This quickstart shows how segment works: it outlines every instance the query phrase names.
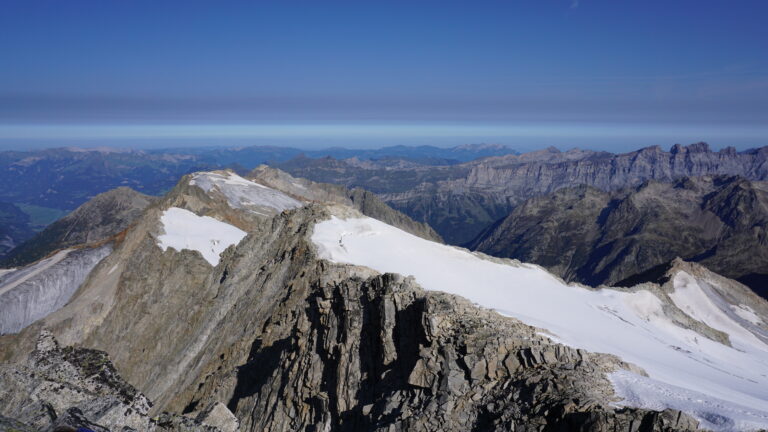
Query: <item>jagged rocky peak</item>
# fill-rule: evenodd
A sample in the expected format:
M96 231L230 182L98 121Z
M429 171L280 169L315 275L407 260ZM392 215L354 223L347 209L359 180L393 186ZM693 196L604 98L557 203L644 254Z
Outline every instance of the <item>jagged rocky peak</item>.
M704 302L673 301L675 291L651 282L631 289L593 289L566 283L537 266L489 257L430 241L370 217L343 202L313 202L268 184L219 173L188 177L140 217L65 306L14 335L0 337L1 364L17 379L28 366L41 330L49 331L61 345L105 351L119 376L154 404L148 411L150 419L166 410L181 420L199 420L198 427L238 428L243 431L287 430L447 430L690 430L699 426L721 430L766 427L767 347L742 320L709 320ZM17 410L0 403L0 415L25 423L36 421L30 412L57 394L50 392L29 399L27 387L0 387L0 398L15 398ZM253 186L284 195L301 204L278 212L253 206ZM77 407L86 421L116 432L129 425L123 418L103 417L81 410L79 400L63 398L57 413ZM207 243L185 238L165 223L180 224L189 237L208 236ZM719 282L691 271L696 284ZM750 309L762 321L763 308ZM196 184L205 180L213 185L207 189Z
M196 418L168 413L150 416L152 404L146 396L121 378L105 352L68 346L62 347L50 332L43 330L38 337L35 349L29 355L23 365L0 365L0 399L3 403L3 414L24 420L11 422L5 428L0 414L0 431L50 431L59 426L88 429L97 432L110 432L109 425L119 425L122 431L130 430L151 432L176 431L235 432L237 428L236 418L226 423L224 413L213 412L219 407L211 405Z
M417 223L390 208L368 192L360 190L348 190L339 186L317 183L302 179L297 179L281 171L261 166L244 178L230 171L219 171L195 173L182 180L166 200L169 204L160 217L161 227L156 236L159 244L164 251L170 247L177 250L189 249L199 251L211 265L216 265L220 254L229 246L237 244L246 234L262 223L263 218L270 218L284 211L301 207L311 202L343 204L358 208L363 212L426 238L439 241L439 237L426 225ZM204 229L191 230L190 225L202 224Z
M684 153L711 153L710 147L707 143L703 142L698 142L685 146L678 144L673 145L671 149L670 148L670 153L674 155Z

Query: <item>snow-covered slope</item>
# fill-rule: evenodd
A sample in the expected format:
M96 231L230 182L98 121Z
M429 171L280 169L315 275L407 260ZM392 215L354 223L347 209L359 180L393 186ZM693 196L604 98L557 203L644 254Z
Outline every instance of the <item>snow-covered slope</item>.
M203 172L195 174L190 181L190 185L199 187L208 193L217 192L224 196L231 207L241 209L246 209L264 216L270 216L275 213L302 206L301 202L279 191L243 178L234 173L225 171L217 172Z
M740 317L745 320L753 324L758 325L765 323L755 312L750 306L744 305L738 304L740 305L731 305L731 309Z
M245 237L247 233L231 225L208 216L199 216L187 210L176 207L172 207L164 211L160 219L165 233L157 237L158 244L164 251L170 248L180 251L184 249L198 251L213 267L219 263L221 253L230 246L238 243Z
M722 313L722 307L706 301L697 285L682 275L672 296L674 303L692 318L728 334L732 347L718 342L680 324L667 311L673 306L649 290L632 291L608 289L595 290L567 284L537 266L492 261L462 250L427 241L371 218L352 218L345 220L335 218L316 224L312 239L322 257L335 262L367 266L378 271L412 275L425 289L442 291L463 296L479 304L546 330L562 343L595 352L611 353L644 369L649 374L648 378L621 370L611 377L618 394L626 399L626 404L657 409L667 407L685 410L697 417L704 427L720 430L742 430L768 427L768 346L742 325L745 320L733 320L734 312Z
M736 347L761 345L762 342L753 331L762 336L764 332L754 326L762 320L752 311L750 319L745 319L742 315L749 310L749 306L739 305L738 312L730 305L726 304L717 294L715 290L709 287L706 281L700 281L684 271L680 271L673 276L673 285L674 291L668 295L675 305L691 317L729 335L731 343Z
M0 334L17 332L33 322L61 308L66 304L94 267L111 252L112 248L109 244L97 248L77 250L69 249L61 251L50 257L28 266L0 274Z

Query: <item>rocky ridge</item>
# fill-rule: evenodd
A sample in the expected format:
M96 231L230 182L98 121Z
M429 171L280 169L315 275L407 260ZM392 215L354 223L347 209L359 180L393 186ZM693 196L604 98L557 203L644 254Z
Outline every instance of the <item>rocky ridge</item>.
M106 240L124 230L140 216L144 209L152 203L156 198L145 195L126 187L120 187L95 196L72 212L50 225L30 239L15 248L4 258L2 265L9 266L22 266L43 258L55 251L74 246L100 242Z
M698 422L682 412L616 407L618 400L605 373L626 369L643 372L611 355L591 353L561 345L520 321L478 307L459 297L422 289L411 279L355 266L320 261L310 237L315 223L331 217L362 217L358 210L342 205L302 201L298 207L266 215L247 206L233 207L225 190L212 194L191 183L188 175L162 200L147 208L110 255L99 263L67 305L15 335L0 336L0 355L3 366L14 373L27 367L40 333L47 330L64 345L106 351L121 376L153 402L149 417L168 411L193 420L214 416L224 421L234 415L241 430L511 430L691 430ZM157 237L163 233L160 215L173 206L228 223L249 233L238 244L227 247L214 267L196 250L159 249ZM23 410L34 402L20 397L25 388L1 397L21 401L13 411L0 404L0 415L30 424L37 418ZM128 423L99 416L100 426L119 431ZM40 401L55 396L41 393ZM97 423L94 413L86 420ZM68 411L64 403L56 412Z
M121 431L178 431L233 432L236 428L218 428L215 424L223 424L216 416L205 415L196 419L165 413L152 417L148 414L152 404L144 395L120 377L105 352L73 347L61 347L53 336L47 331L42 331L32 352L23 366L0 365L0 382L4 383L0 391L0 400L4 402L3 411L25 421L13 421L6 425L0 420L0 430L7 431L50 431L59 426L82 427L97 432L109 432L109 428L103 425L121 424Z
M496 256L514 258L539 264L569 281L576 281L590 285L628 285L624 280L670 262L677 257L699 263L718 273L745 283L764 296L768 295L768 182L749 181L741 177L722 176L685 177L672 183L649 181L639 186L609 193L590 186L560 189L554 193L531 199L519 205L505 218L489 229L470 244L470 248Z
M340 185L315 182L301 178L296 178L280 170L261 165L249 173L249 177L261 183L305 200L346 205L357 209L363 214L400 228L405 231L428 240L442 242L441 238L428 224L417 222L402 213L394 210L372 193L360 188L348 189Z
M306 159L276 165L296 176L353 187L361 187L377 193L382 200L417 221L429 223L449 244L463 244L469 242L490 225L509 214L511 210L526 199L553 192L561 188L585 184L607 192L641 184L650 179L668 182L687 176L722 175L738 175L750 180L768 180L768 147L740 152L730 147L717 152L711 151L706 143L698 143L687 146L675 145L667 152L656 146L622 154L616 154L574 149L563 153L554 148L518 155L507 155L487 158L452 166L424 167L417 169L381 169L369 170L347 164L343 161Z

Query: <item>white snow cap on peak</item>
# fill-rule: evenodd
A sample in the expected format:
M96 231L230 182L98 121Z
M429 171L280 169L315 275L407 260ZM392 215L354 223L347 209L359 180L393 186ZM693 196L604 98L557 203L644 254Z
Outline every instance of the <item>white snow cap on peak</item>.
M268 216L265 212L259 210L271 210L271 213L278 212L303 206L301 202L279 191L244 178L230 171L215 171L195 173L190 181L190 185L196 186L208 193L216 191L225 196L229 205L234 208L250 210L255 213Z

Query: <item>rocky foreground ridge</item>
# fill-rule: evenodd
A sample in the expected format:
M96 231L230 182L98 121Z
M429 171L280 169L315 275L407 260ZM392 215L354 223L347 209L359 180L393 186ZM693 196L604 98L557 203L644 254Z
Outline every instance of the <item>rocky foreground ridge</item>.
M43 431L63 422L114 431L141 430L423 430L590 430L607 431L693 430L701 424L725 430L741 419L705 417L706 412L640 408L622 403L611 377L620 370L642 379L646 372L614 355L587 351L558 343L557 335L483 308L457 296L423 289L415 279L321 258L313 234L318 223L334 218L362 218L366 208L349 206L347 193L321 198L335 190L302 181L281 192L280 173L254 173L251 181L223 171L186 176L168 195L148 207L92 271L65 305L14 334L0 336L0 427ZM732 286L696 267L671 269L671 277L684 270L693 280L725 287L725 294L710 290L727 307L744 305L733 323L750 322L746 337L764 337L768 307L738 284ZM739 343L717 323L691 317L664 293L678 288L648 283L638 289L660 298L664 313L683 330L724 348ZM242 232L240 239L228 244L215 232ZM191 221L198 225L182 227L187 236L174 236L179 224ZM212 248L223 251L212 264L206 257ZM186 216L183 220L168 217L171 208ZM403 231L415 231L412 221L401 225ZM273 176L269 187L258 177ZM392 224L401 220L388 213ZM519 264L498 260L502 266ZM366 232L349 232L366 238ZM345 248L343 235L337 246Z

